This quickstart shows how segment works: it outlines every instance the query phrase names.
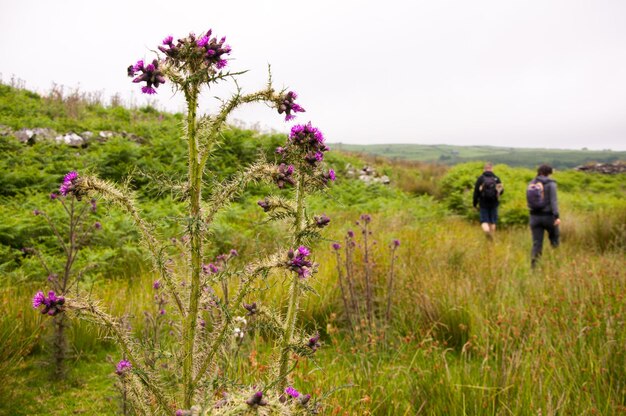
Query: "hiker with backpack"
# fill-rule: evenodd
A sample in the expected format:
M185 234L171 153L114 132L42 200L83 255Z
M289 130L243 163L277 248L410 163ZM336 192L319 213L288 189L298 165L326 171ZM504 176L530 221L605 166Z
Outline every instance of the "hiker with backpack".
M495 234L498 217L498 213L499 197L504 193L502 182L493 172L493 167L491 163L486 163L482 175L478 177L474 188L473 199L473 205L475 209L479 207L481 227L488 239L492 240Z
M553 248L559 246L559 226L561 222L559 216L556 181L548 177L553 173L552 167L546 164L539 166L536 177L528 184L527 191L527 202L530 213L530 226L532 237L531 267L534 268L542 254L544 231L548 232L549 240Z

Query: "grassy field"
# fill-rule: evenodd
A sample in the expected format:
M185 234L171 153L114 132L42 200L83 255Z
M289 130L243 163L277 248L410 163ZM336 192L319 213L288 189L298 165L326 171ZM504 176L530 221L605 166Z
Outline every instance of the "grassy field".
M322 266L312 285L320 293L303 305L302 321L321 330L323 345L313 362L305 361L298 364L294 386L318 396L330 392L323 414L424 414L433 415L618 414L626 411L626 302L626 274L622 249L601 251L576 234L583 217L567 216L563 228L563 245L556 251L547 251L540 271L531 271L528 264L529 234L523 227L501 231L495 244L485 242L478 227L460 220L424 221L399 214L373 217L373 234L380 243L369 253L378 259L375 270L378 301L384 295L388 250L383 242L397 237L401 242L396 265L397 287L393 297L393 319L390 325L371 328L363 323L350 338L341 305L332 250L320 248L316 259ZM119 355L110 343L101 344L94 329L81 324L72 333L75 356L69 380L58 382L51 380L44 364L45 351L31 354L8 368L0 411L8 415L116 414L120 408L119 394L114 388L114 365L105 358ZM152 306L149 289L154 277L145 272L129 281L117 280L93 287L95 293L116 309L137 317ZM243 381L267 373L269 341L247 336L230 363L224 363L224 371L230 371ZM41 321L28 305L32 291L20 284L2 288L2 300L13 319L22 319L25 327L39 333ZM284 294L269 291L260 302L278 302Z

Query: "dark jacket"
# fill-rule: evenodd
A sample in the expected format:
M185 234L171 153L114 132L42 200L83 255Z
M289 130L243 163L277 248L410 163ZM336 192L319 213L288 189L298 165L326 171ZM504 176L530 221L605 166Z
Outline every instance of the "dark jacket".
M549 202L545 207L539 210L530 210L530 215L549 216L553 216L554 220L559 218L559 211L557 197L557 188L556 181L545 176L537 176L536 179L542 182L544 186L544 196L545 200Z
M484 181L485 177L494 177L496 181L496 184L501 184L501 180L491 171L485 171L477 180L474 188L473 199L473 206L476 207L480 204L480 208L493 208L498 206L500 202L496 199L495 201L485 200L481 195L480 188ZM503 188L500 192L500 196L504 193Z

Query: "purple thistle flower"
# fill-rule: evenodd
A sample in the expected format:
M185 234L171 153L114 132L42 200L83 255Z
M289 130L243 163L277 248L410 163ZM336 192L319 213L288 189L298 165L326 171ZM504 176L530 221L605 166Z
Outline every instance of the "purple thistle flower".
M229 254L231 258L233 257L237 257L238 255L238 251L235 249L231 249L229 253Z
M42 212L37 209L36 208L33 212L33 215L37 216L41 214L41 213Z
M317 351L317 350L321 345L319 342L320 337L319 333L309 339L307 346L307 347L311 348L313 352Z
M316 223L317 227L322 228L328 225L330 221L330 218L324 214L320 215L322 216L315 216L314 219Z
M285 121L289 121L295 118L295 113L300 112L305 112L304 108L294 102L297 97L297 93L290 91L289 92L277 100L276 105L277 103L277 109L279 114L285 113Z
M270 209L271 207L268 198L263 199L265 200L260 200L256 203L262 208L263 208L264 212L268 212Z
M68 193L69 193L74 189L75 183L78 178L78 173L75 171L69 171L65 176L61 185L59 189L60 194L66 197Z
M221 270L215 264L211 263L207 264L203 264L202 266L202 272L208 275L217 273Z
M57 296L54 291L48 291L48 297L46 297L41 290L34 295L32 302L33 308L37 309L38 308L43 305L44 307L41 311L42 314L46 314L52 316L62 312L62 307L65 302L64 296Z
M257 313L258 311L257 303L255 302L251 303L253 304L248 304L244 303L243 306L248 312L247 316L248 315L251 316Z
M132 369L132 365L128 360L122 359L116 366L116 371L115 371L117 375L122 376Z
M146 82L146 85L142 87L142 93L151 94L157 93L155 89L161 84L165 83L164 73L159 68L159 63L155 58L152 63L144 67L143 61L139 61L136 65L128 68L128 76L133 77L139 73L133 80L134 83Z
M50 199L53 200L57 199L58 195L55 193L51 193L50 195Z
M310 276L312 271L313 264L306 258L310 255L310 251L306 246L301 246L295 251L292 249L290 249L287 254L288 259L287 267L298 274L300 278L304 278Z
M258 391L251 396L246 402L246 404L253 407L264 406L268 404L268 403L263 397L263 393L262 391Z
M393 247L396 248L400 246L400 241L398 239L394 239L392 242Z
M41 305L45 304L46 300L45 296L42 291L38 291L33 298L32 301L33 308L37 309Z
M285 163L281 163L278 167L276 172L274 175L274 180L278 187L282 189L288 184L295 185L295 181L293 175L295 169L293 165L286 165Z
M209 40L209 37L207 36L203 36L203 37L197 40L196 42L197 46L202 47L203 47L208 44ZM213 50L212 52L214 52Z
M170 35L163 39L162 44L165 45L172 45L173 41L173 36Z
M368 224L371 220L371 216L368 214L362 214L360 217L361 220L366 224Z
M307 145L313 150L319 150L326 151L326 148L324 144L324 138L322 132L318 129L312 126L311 121L306 124L293 126L290 132L289 139L292 143L303 146Z
M164 315L166 314L166 310L164 309L160 309L159 313L160 315Z
M341 245L338 243L333 243L332 246L333 249L337 251L341 248Z
M157 281L154 281L152 287L156 290L160 289L161 285L159 280L155 280Z
M332 169L330 169L328 173L329 178L331 181L335 181L336 179L336 175L334 170Z
M350 238L354 238L354 231L352 230L348 230L347 232L347 236Z
M92 198L90 201L91 207L92 208L90 208L92 212L96 212L97 208L97 203L96 199Z
M301 395L300 394L296 389L291 386L289 386L284 390L286 394L294 398L296 398Z
M100 230L102 228L102 224L100 222L96 222L94 223L94 227L96 230Z

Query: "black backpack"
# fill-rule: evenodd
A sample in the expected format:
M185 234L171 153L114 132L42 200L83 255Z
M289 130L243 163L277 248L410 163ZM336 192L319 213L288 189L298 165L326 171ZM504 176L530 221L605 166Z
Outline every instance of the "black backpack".
M479 189L482 201L497 201L499 197L499 192L497 186L497 181L495 177L491 176L484 176L483 181Z
M526 193L527 199L527 204L529 209L534 210L541 210L547 206L549 202L545 196L545 184L537 178L535 178L529 182Z

